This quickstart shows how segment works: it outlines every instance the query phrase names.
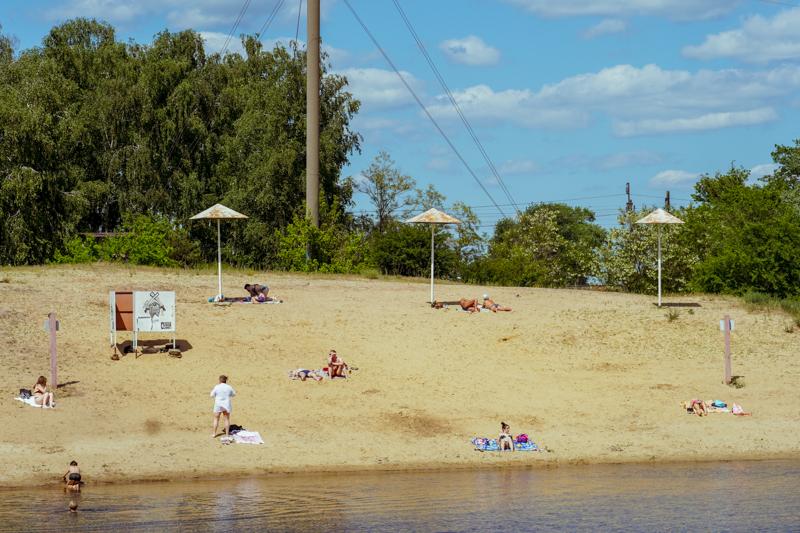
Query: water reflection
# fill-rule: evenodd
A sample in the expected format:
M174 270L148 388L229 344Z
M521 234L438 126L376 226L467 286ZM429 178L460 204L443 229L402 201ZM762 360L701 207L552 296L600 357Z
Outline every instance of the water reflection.
M292 531L365 531L388 530L439 531L552 530L722 530L739 531L800 529L800 462L761 462L658 466L636 465L601 466L532 470L490 470L436 473L392 473L327 476L288 476L230 481L93 486L87 485L81 494L65 494L59 490L4 491L0 515L0 531L124 530L239 531L271 530ZM67 511L70 498L80 504L77 516Z

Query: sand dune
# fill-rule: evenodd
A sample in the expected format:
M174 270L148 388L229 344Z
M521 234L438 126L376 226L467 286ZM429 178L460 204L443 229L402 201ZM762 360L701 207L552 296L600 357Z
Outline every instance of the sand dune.
M225 294L239 294L245 281L266 281L286 304L215 307L205 301L216 289L215 272L96 266L2 268L0 275L0 319L3 398L0 483L6 486L57 481L71 458L79 462L88 481L167 479L291 472L563 464L572 463L774 458L800 456L799 333L785 333L788 317L778 312L747 312L735 299L703 296L671 297L666 302L691 302L700 307L680 308L678 320L669 321L651 297L602 292L439 285L438 297L447 300L489 291L495 300L514 307L514 313L469 315L452 309L432 311L427 304L427 284L400 280L375 280L231 271L224 276ZM107 299L109 289L176 290L178 299L177 334L187 348L180 360L156 353L110 360ZM41 325L51 308L61 319L59 382L77 382L56 391L57 409L43 412L12 400L20 387L30 387L40 373L48 376L48 338ZM223 446L210 438L212 404L208 394L222 372L239 394L234 400L233 422L262 433L265 446ZM550 452L492 454L473 451L467 440L476 435L496 436L502 419L517 433L525 432ZM288 381L288 369L322 366L331 347L359 369L351 379L320 383ZM719 414L701 418L681 414L679 401L697 396L735 401L754 413L750 418ZM717 322L727 312L737 320L733 336L734 374L744 376L744 389L722 385L722 338Z

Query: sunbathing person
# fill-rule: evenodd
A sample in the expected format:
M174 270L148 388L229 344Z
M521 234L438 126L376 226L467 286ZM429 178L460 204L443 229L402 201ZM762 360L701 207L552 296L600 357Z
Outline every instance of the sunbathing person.
M251 303L261 303L272 300L268 296L269 291L269 287L264 284L248 284L250 283L244 285L244 290L247 291L251 298Z
M463 311L468 311L471 313L479 312L480 310L477 303L477 299L470 299L462 298L459 303Z
M54 398L53 393L47 390L47 380L44 376L40 376L33 388L33 396L35 403L43 408L48 407L54 407Z
M339 358L336 351L332 349L329 353L328 372L331 379L335 377L346 377L349 370L348 364Z
M290 371L289 374L290 379L298 379L302 381L306 381L309 377L310 378L320 383L323 379L319 370L299 369Z
M501 422L501 432L498 437L498 443L500 447L500 451L508 450L515 451L514 440L510 430L510 426L504 422Z
M490 310L495 313L499 311L506 312L511 312L513 308L502 306L498 304L491 299L488 294L483 294L483 307Z

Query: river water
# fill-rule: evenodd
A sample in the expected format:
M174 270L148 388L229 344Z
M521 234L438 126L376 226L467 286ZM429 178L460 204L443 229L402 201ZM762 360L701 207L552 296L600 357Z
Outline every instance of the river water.
M613 465L566 467L550 469L481 470L442 472L280 476L235 480L95 486L87 484L80 496L65 495L60 488L0 492L0 531L18 531L334 531L800 531L800 461L764 461L662 465ZM78 514L66 512L70 497L79 501Z

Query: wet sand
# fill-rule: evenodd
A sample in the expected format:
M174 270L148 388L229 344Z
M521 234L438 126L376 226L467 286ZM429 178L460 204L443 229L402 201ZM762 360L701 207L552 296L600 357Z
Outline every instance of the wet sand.
M785 333L789 318L780 312L748 312L734 299L698 295L666 298L667 303L690 303L699 307L680 307L676 321L653 305L654 297L590 291L475 287L440 283L436 297L447 301L488 292L496 301L514 307L514 313L469 315L453 309L433 310L426 304L429 289L424 282L230 271L224 274L224 293L238 296L244 282L267 282L285 304L214 306L205 301L217 289L214 269L188 271L96 265L0 268L0 327L5 343L0 355L3 397L0 483L7 486L56 483L72 458L80 463L85 479L95 482L248 476L279 472L434 469L603 463L800 457L800 404L798 400L800 332ZM163 354L126 355L119 361L110 360L108 290L176 290L178 339L186 350L180 360ZM212 401L207 395L223 372L239 395L234 399L233 422L261 433L265 446L224 445L210 438ZM56 390L57 409L41 411L12 400L21 387L30 388L39 374L49 375L48 337L41 326L50 308L59 313L59 383L75 382ZM501 419L550 451L542 453L479 453L467 441L474 436L497 436ZM297 367L323 367L330 347L358 369L350 379L323 383L290 381L286 372ZM683 414L678 402L694 397L738 402L754 414L749 418L716 413L704 418ZM735 319L733 369L746 385L740 390L721 384L723 340L717 324L726 312Z

